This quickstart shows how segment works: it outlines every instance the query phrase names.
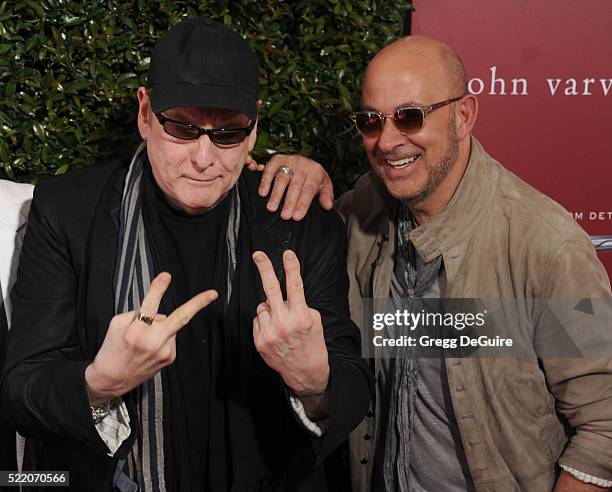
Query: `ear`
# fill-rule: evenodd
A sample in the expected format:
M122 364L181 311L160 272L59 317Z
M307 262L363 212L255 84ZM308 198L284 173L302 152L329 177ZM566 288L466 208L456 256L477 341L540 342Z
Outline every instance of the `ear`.
M145 87L140 86L137 91L139 106L137 122L140 135L142 139L146 141L151 132L151 121L150 100Z
M249 152L251 152L254 148L256 143L258 119L257 119L255 123L255 125L248 138L248 144Z
M473 94L469 94L457 103L457 113L455 121L457 126L457 136L460 141L468 137L471 133L477 117L478 109L478 99Z

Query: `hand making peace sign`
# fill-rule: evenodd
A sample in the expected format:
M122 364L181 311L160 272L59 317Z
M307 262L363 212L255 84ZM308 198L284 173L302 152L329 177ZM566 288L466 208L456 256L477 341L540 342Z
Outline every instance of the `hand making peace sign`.
M253 258L258 268L267 300L258 306L257 315L253 321L253 330L254 342L257 350L268 365L281 375L286 385L300 396L325 392L328 383L329 371L328 354L324 338L322 322L319 312L310 308L306 303L298 258L292 250L286 250L283 255L283 262L286 279L287 301L283 300L281 288L271 263L265 253L258 251L253 254Z

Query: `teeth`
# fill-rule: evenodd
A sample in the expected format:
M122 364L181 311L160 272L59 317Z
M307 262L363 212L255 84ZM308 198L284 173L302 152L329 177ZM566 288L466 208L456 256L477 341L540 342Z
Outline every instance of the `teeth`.
M415 161L418 156L413 156L411 157L399 160L387 160L387 164L388 164L393 167L400 167L411 163Z

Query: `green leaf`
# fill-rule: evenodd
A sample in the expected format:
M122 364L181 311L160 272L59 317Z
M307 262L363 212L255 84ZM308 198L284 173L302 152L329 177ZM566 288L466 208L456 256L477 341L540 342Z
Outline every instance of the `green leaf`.
M36 12L39 16L43 16L44 12L42 6L38 3L31 0L26 0L27 5L31 8L36 11Z
M12 82L10 82L6 84L5 93L5 98L7 99L11 99L15 96L16 88L16 84Z
M76 16L69 17L67 16L64 21L64 27L70 27L78 25L84 22L84 19L80 17Z
M46 132L44 128L40 123L41 122L34 122L32 126L32 127L35 134L39 139L44 140L46 139Z
M57 175L61 175L66 173L70 167L70 165L68 164L63 164L56 170L54 174Z

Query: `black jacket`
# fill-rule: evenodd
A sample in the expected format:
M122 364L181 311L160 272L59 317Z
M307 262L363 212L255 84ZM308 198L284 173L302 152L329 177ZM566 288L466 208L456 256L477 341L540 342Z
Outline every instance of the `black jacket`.
M13 298L13 317L9 340L9 354L2 380L1 400L20 433L29 438L26 461L36 470L70 470L70 490L110 491L117 459L127 454L135 438L135 423L129 437L113 457L107 456L108 450L95 429L90 412L84 378L85 369L95 356L104 339L109 322L113 315L113 277L116 258L119 208L127 165L114 161L103 165L94 166L39 184L35 190ZM292 423L279 437L290 450L285 490L325 490L325 483L320 464L348 435L367 412L372 385L370 370L361 358L358 328L350 321L348 309L344 227L336 212L324 212L315 204L302 222L286 222L265 210L265 201L257 196L258 174L244 175L251 192L250 214L252 250L261 249L270 256L278 276L282 278L282 251L293 248L300 259L307 303L322 314L331 372L329 388L331 403L328 431L321 439L312 438L287 405L270 413ZM136 422L135 408L131 399L125 399L132 422ZM262 439L271 438L277 428L273 425L261 433ZM262 395L258 405L278 399L278 395ZM265 299L262 289L254 293L259 302ZM271 369L265 377L281 379ZM306 473L302 468L306 462L310 468Z

